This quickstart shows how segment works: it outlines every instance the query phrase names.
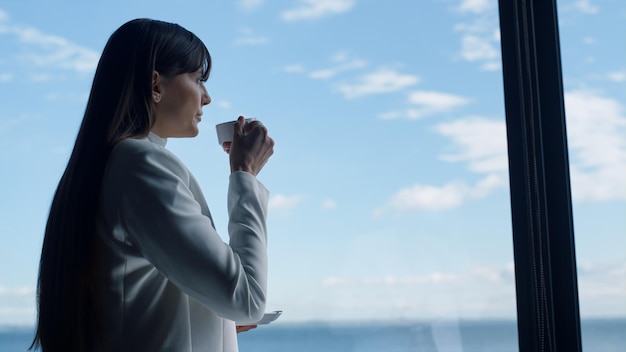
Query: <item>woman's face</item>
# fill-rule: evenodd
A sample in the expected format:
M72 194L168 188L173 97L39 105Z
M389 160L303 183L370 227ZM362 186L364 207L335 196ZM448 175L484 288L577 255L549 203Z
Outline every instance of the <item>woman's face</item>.
M155 72L153 84L153 93L152 100L155 105L156 117L155 124L151 131L159 136L163 138L174 137L194 137L199 133L198 124L201 120L202 111L202 107L210 103L211 99L202 80L202 71L180 74L170 78L166 78Z

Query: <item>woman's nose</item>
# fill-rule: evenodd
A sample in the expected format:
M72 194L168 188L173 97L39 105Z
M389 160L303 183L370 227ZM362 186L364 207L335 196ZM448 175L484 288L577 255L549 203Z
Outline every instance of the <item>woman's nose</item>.
M202 88L203 90L201 102L202 105L207 105L211 103L211 98L203 83Z

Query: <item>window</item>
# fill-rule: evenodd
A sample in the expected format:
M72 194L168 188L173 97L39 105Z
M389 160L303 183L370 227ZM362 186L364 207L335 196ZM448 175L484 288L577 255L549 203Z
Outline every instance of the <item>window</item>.
M168 140L168 147L184 161L200 181L220 233L226 234L225 198L228 169L226 156L216 144L213 125L242 115L262 119L276 141L276 153L259 177L271 191L269 228L270 274L269 310L284 310L277 322L240 335L241 351L504 351L601 350L600 342L623 351L623 318L626 313L624 196L624 64L622 4L571 0L558 3L565 86L561 79L554 1L420 1L241 1L218 6L192 1L194 6L150 6L149 16L181 23L204 39L215 61L207 86L214 101L205 110L197 140ZM99 51L115 26L148 6L141 2L121 7L95 3L74 8L68 21L68 10L53 4L3 3L0 7L0 42L5 49L0 60L0 211L3 215L0 242L0 326L28 326L9 336L0 328L0 349L24 350L34 316L34 286L42 232L49 203L79 125ZM562 131L563 107L567 112L568 146ZM569 203L568 170L571 174L573 203ZM29 184L28 196L17 185ZM589 115L602 117L587 124ZM96 12L103 21L92 22Z
M624 4L569 2L560 1L558 5L566 109L575 232L583 351L626 349L626 320L626 250L626 222L624 218L626 207L626 151L624 143L626 120L625 93L626 89L626 52L623 45L615 45L624 41L624 32L616 29L623 25Z

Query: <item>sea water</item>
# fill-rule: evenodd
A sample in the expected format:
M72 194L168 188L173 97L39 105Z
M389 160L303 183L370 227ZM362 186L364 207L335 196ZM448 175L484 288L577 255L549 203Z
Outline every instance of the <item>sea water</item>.
M428 352L498 352L519 351L518 345L517 326L515 321L441 321L431 323L421 322L397 324L305 324L296 326L280 325L259 328L239 337L241 352L285 352L289 351L302 352L407 352L411 351ZM584 320L581 328L583 352L626 352L626 319Z
M240 352L435 352L499 352L518 351L517 330L515 321L439 321L434 322L388 323L355 323L351 324L325 323L275 323L246 332L239 335ZM626 352L626 319L582 320L582 332L583 352ZM0 352L26 352L34 334L31 328L5 328L0 331Z

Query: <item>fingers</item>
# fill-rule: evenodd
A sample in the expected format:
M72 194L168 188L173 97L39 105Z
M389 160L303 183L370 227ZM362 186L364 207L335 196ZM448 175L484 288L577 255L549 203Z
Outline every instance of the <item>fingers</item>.
M237 333L245 332L255 328L258 326L256 325L247 325L241 326L237 325L236 328Z
M248 133L254 129L259 127L264 128L267 133L267 130L261 121L254 119L253 119L247 123L245 127L245 132Z
M265 134L267 134L267 130L260 120L252 119L247 119L242 116L239 116L235 123L233 127L234 131L234 136L246 136L252 133L256 129L260 128L264 129Z
M268 130L259 120L246 121L241 115L235 124L233 141L229 146L231 165L231 171L245 171L257 175L264 166L273 153L274 144L274 140L268 136ZM228 146L224 145L225 152Z
M235 127L235 134L239 139L244 138L250 141L254 144L259 142L263 143L268 138L268 131L266 127L258 120L253 120L246 123L244 117L240 116ZM273 141L271 142L272 146L273 146Z
M233 127L234 129L234 136L239 136L244 135L244 128L246 124L245 119L243 116L239 116L237 120L237 124L236 122Z
M224 151L228 154L230 151L230 147L231 149L232 142L228 141L226 142L224 142L222 146L223 146Z

